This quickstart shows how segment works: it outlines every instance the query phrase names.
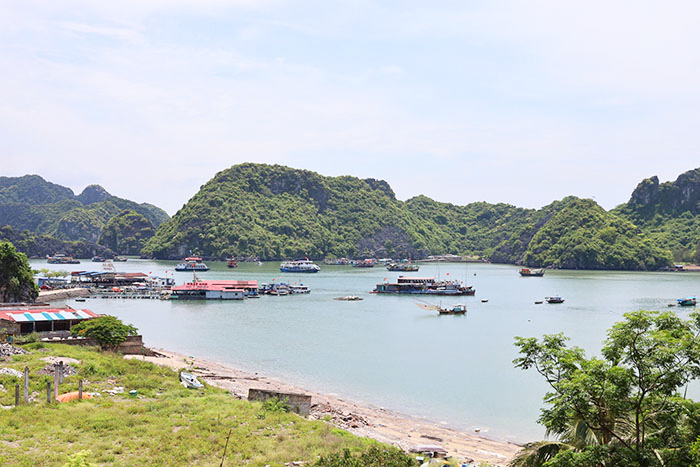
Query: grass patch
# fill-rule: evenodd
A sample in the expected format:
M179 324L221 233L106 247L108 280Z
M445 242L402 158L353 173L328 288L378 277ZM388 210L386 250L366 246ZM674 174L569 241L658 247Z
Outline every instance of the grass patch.
M36 401L7 410L0 410L0 464L16 465L62 466L70 461L77 465L84 461L97 465L219 465L228 433L231 432L225 465L280 466L293 461L303 461L313 464L322 456L326 457L345 450L359 455L380 443L350 435L323 422L309 421L285 410L281 401L267 405L235 399L222 390L208 386L201 390L189 390L181 386L176 371L140 360L125 360L118 355L94 349L47 343L44 348L33 349L31 353L0 362L0 366L22 370L29 367L31 393ZM47 381L53 382L53 376L38 374L47 364L41 357L67 357L80 360L81 364L72 364L79 373L65 378L60 393L77 390L80 378L85 392L102 394L93 399L62 404L45 402ZM14 405L14 386L21 380L11 376L0 376L5 392L0 391L0 405ZM122 386L126 392L112 396L105 391ZM130 390L137 390L138 396L129 396Z

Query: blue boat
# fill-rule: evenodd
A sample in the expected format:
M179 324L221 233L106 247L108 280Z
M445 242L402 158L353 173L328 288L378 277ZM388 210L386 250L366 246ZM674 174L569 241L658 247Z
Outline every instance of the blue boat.
M695 306L696 304L696 297L694 296L691 296L680 299L677 299L678 305L681 306Z

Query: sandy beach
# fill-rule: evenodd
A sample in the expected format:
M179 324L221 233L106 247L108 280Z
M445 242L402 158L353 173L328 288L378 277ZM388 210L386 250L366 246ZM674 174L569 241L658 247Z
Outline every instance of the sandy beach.
M462 461L486 462L496 466L506 466L511 457L520 449L516 444L494 440L472 433L450 429L435 423L393 412L380 407L376 407L360 404L331 395L312 392L262 375L248 373L229 366L198 358L190 357L161 349L152 349L158 355L153 357L130 355L126 358L136 358L177 369L191 369L199 379L228 391L237 398L245 399L250 388L287 392L303 393L312 396L310 419L325 419L336 426L359 436L366 437L397 446L406 451L417 445L438 445L444 447L453 458Z

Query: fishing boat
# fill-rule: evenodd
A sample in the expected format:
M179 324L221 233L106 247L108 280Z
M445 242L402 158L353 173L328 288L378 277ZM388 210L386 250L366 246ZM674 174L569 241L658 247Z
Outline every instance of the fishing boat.
M207 271L210 269L203 261L201 257L188 257L183 260L184 262L176 265L175 270L178 271Z
M47 256L47 263L52 264L78 264L81 262L77 259L75 259L70 255L57 254L52 256Z
M678 305L679 306L695 306L696 304L696 297L694 296L689 296L681 299L677 299Z
M334 300L343 301L359 301L363 300L363 298L358 296L353 295L349 295L347 296L335 297Z
M93 262L104 262L105 260L105 258L101 256L93 256L91 260Z
M419 270L419 265L413 264L410 261L406 263L401 262L399 263L395 262L391 262L386 265L386 269L390 271L407 272L415 272Z
M359 261L354 264L353 263L353 267L358 268L373 268L375 265L375 261L371 259L364 259L366 260Z
M461 315L466 314L467 308L465 304L456 304L449 306L444 307L440 304L441 305L436 305L425 303L420 303L416 302L417 306L428 311L438 311L439 315Z
M128 259L128 257L124 256L115 256L113 260L115 262L126 262Z
M425 278L399 276L396 282L385 282L381 284L377 284L375 289L370 293L393 294L413 294L436 295L475 295L475 289L471 286L464 285L459 281L437 280L434 278L423 277Z
M230 268L237 268L238 264L237 259L236 261L235 257L232 257L227 260L227 267Z
M320 271L320 267L312 261L306 258L304 259L283 262L280 266L280 272L305 273L315 273Z
M538 269L522 268L519 270L519 274L524 277L540 277L544 275L545 271L543 268Z
M180 372L180 378L181 384L187 388L192 389L199 389L205 386L198 380L196 376L190 373Z
M289 285L289 292L292 294L307 294L311 292L311 291L308 286L307 286L303 284L293 284Z
M563 303L564 301L564 299L559 296L552 296L548 297L545 297L546 302L552 304L556 304Z

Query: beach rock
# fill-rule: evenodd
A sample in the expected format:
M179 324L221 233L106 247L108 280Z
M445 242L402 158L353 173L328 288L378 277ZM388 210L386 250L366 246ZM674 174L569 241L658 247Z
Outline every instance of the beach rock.
M0 356L9 356L16 355L25 354L28 352L21 348L12 345L8 343L2 343L0 346Z

